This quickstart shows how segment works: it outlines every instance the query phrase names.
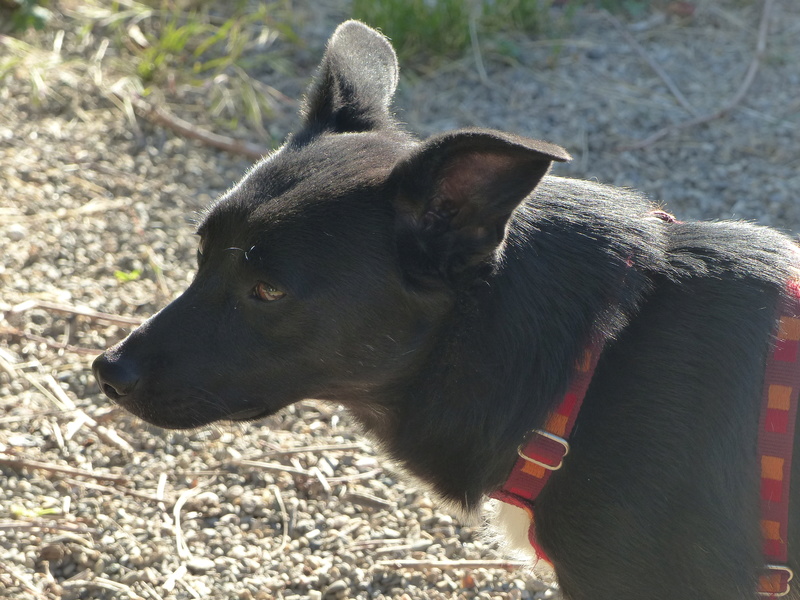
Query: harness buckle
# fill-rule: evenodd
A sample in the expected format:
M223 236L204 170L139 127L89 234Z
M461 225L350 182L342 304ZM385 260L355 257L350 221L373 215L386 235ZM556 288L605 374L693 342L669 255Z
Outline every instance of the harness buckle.
M759 578L759 589L757 593L759 596L775 598L782 597L788 595L790 591L790 587L789 582L793 580L794 575L793 571L786 566L769 564L764 566L764 569L772 572L762 574Z
M517 451L520 458L550 471L555 471L562 467L564 457L568 454L570 447L566 440L545 430L537 429L527 433L526 438L518 447ZM537 437L527 438L534 435Z

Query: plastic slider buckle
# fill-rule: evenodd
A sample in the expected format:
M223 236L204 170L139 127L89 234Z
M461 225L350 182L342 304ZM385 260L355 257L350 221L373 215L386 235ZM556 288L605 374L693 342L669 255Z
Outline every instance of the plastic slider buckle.
M527 438L523 443L519 445L517 451L519 456L523 459L550 471L558 470L562 467L564 457L568 454L570 447L566 440L545 430L537 429L529 432L526 437ZM541 460L541 457L534 458L525 454L525 451L531 444L536 442L533 436L539 436L545 440L549 440L561 446L563 451L557 463L548 463ZM546 444L548 442L538 442ZM552 443L547 445L552 447Z

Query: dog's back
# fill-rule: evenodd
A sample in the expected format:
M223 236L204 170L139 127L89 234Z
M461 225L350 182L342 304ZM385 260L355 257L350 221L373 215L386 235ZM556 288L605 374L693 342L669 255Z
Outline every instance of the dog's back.
M555 563L563 589L570 598L752 598L753 576L763 565L759 509L760 467L756 446L766 359L776 333L776 309L797 264L797 250L777 232L743 223L682 223L656 217L659 234L649 239L649 251L658 252L660 264L634 270L647 274L646 290L630 321L604 350L572 436L569 469L555 473L537 501L537 536ZM795 518L789 546L796 557L800 546L800 525ZM601 581L604 591L586 589L589 581ZM800 509L800 494L793 495L794 507ZM593 210L604 210L592 200ZM795 463L795 482L800 475Z

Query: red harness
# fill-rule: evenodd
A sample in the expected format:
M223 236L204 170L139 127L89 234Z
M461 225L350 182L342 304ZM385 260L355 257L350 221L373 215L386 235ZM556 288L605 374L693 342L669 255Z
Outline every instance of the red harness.
M758 450L761 466L761 525L765 567L759 578L758 594L766 597L775 598L789 594L789 582L794 575L788 566L787 548L789 507L789 489L794 433L800 393L800 281L791 281L787 287L789 292L780 305L777 339L766 364L758 440ZM560 469L569 450L568 437L572 431L604 344L602 339L589 344L576 365L572 381L559 406L550 416L543 428L530 432L518 449L519 458L502 488L492 493L491 497L526 510L531 520L527 538L541 559L551 562L536 540L534 517L535 500L546 484L552 472Z

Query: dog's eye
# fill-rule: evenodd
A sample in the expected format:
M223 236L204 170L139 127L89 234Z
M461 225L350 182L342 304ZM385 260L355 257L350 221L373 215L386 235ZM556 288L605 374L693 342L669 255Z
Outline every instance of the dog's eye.
M285 296L285 292L266 282L260 282L253 288L253 296L259 300L269 302L279 300Z

